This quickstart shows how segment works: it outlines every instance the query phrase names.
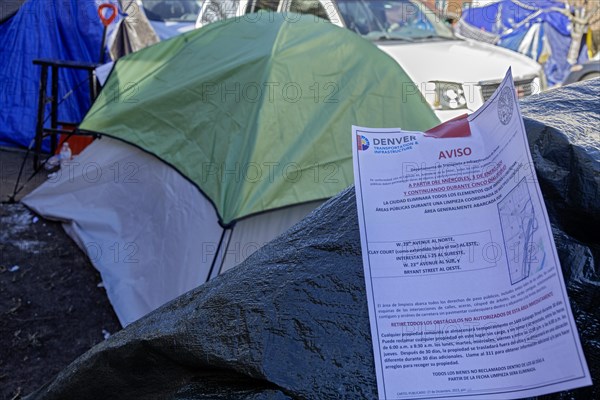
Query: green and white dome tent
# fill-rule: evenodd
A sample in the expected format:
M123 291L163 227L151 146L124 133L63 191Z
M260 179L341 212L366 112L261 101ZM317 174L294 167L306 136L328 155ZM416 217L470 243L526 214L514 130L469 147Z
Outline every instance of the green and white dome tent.
M311 16L258 13L251 19L232 19L218 22L128 55L117 62L101 94L81 124L79 129L103 135L63 169L59 178L45 183L22 201L44 217L65 221L65 230L79 243L101 274L110 299L123 325L130 323L168 301L238 263L263 244L277 236L325 200L352 184L351 125L427 130L439 122L399 64L358 35Z

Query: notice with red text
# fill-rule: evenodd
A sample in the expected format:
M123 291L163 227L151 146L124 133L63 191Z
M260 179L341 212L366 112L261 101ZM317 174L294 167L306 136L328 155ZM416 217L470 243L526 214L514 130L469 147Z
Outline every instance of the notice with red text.
M512 399L541 395L592 384L569 303L548 217L531 158L512 78L509 73L492 98L461 124L440 135L391 129L353 128L352 137L356 194L379 399L455 398Z

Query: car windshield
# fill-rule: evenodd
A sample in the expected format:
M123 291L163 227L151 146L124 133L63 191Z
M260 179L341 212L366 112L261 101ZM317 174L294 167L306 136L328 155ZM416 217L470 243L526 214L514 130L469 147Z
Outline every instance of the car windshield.
M452 39L454 36L451 30L442 20L440 16L420 1L400 0L338 0L338 7L347 27L369 39L376 40L401 40L412 41L436 38Z
M151 21L182 21L195 22L199 12L202 1L196 0L143 0L142 4L146 15Z

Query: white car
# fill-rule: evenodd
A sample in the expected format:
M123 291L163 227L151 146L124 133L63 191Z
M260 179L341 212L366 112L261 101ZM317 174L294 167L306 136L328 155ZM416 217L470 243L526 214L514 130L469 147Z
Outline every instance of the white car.
M399 63L416 84L439 118L444 121L479 108L495 91L510 66L520 97L539 93L546 85L541 65L526 56L509 50L479 42L457 38L439 15L419 1L411 0L205 0L197 21L196 28L223 18L239 17L261 10L269 10L275 12L292 12L313 14L336 25L350 29L370 40Z
M194 29L196 21L202 5L202 0L135 0L136 6L131 3L124 10L134 18L139 11L143 12L148 19L158 37L162 40L175 36Z

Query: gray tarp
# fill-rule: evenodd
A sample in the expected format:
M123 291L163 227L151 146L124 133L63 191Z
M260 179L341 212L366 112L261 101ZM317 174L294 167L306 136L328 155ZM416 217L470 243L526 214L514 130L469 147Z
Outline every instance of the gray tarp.
M145 14L136 2L129 0L119 0L120 7L125 13L129 13L128 17L122 19L119 23L109 50L112 59L116 60L128 54L142 49L159 42L160 40Z
M328 202L282 236L266 246L233 270L169 303L90 350L29 398L38 400L153 399L376 399L376 387L353 187L349 188ZM584 351L594 379L600 378L600 289L598 227L600 223L600 120L598 108L600 79L585 84L552 91L524 101L522 107L533 157L554 230L555 238ZM594 386L573 391L568 396L554 395L546 398L600 399L600 390Z

